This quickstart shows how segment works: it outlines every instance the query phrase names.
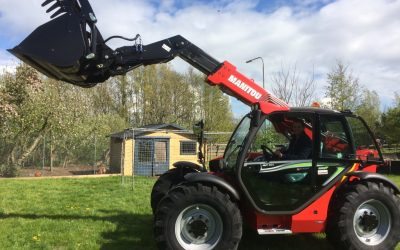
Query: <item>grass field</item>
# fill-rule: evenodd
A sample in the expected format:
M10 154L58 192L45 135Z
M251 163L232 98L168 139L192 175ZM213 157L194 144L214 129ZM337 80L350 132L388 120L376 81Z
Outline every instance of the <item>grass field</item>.
M135 185L133 189L131 183L127 180L123 186L120 177L108 177L104 178L62 179L48 179L20 180L14 179L0 180L0 249L121 249L156 249L152 233L152 218L149 199L152 186L156 179L150 178L135 178ZM269 250L278 249L312 249L332 249L325 240L323 234L284 236L274 236L262 237L249 230L245 230L239 249ZM400 177L391 177L395 182L400 184Z

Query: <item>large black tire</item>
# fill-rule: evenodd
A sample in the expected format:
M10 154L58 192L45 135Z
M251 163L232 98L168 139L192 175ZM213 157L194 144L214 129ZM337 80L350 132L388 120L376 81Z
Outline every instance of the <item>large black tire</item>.
M237 249L239 243L242 235L242 219L240 211L229 195L220 191L216 186L197 183L192 184L182 184L174 188L161 200L155 215L154 226L154 232L156 241L159 249L178 250L198 250L219 249L224 250Z
M326 233L329 241L338 249L386 250L394 249L400 239L400 198L395 194L393 189L381 183L371 182L359 182L358 184L348 185L345 192L339 193L335 198L335 200L330 209Z
M196 172L196 170L189 168L174 168L161 175L156 182L153 187L151 194L151 206L153 213L154 214L160 201L167 193L171 188L175 186L184 181L184 175L188 173L195 172Z

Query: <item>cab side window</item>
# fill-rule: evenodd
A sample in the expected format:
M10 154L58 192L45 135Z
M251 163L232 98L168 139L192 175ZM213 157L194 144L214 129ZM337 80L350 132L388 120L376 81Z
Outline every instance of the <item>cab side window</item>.
M372 136L368 130L366 126L359 118L355 117L346 117L353 137L355 151L355 155L358 159L365 160L369 159L372 160L381 160L376 144Z
M321 127L320 125L321 131L321 148L320 157L325 158L332 158L336 159L349 158L352 151L350 144L349 136L345 129L346 128L345 124L345 120L339 117L331 116L321 116Z
M285 147L289 144L289 139L282 134L277 132L273 124L266 118L262 125L258 131L249 151L247 157L247 161L253 161L251 160L260 161L265 161L270 160L273 156L271 150L275 150L276 148Z

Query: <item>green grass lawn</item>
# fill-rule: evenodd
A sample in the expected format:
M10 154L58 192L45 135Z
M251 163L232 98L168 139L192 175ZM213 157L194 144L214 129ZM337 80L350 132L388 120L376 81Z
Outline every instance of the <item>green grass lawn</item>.
M135 185L133 189L129 181L122 185L120 177L108 177L104 178L17 180L15 179L0 180L0 249L121 249L156 249L152 233L152 217L150 205L150 192L155 179L151 178L135 178ZM249 230L245 230L239 249L271 249L331 249L325 240L323 234L310 234L287 236L260 236ZM400 184L400 177L391 177L395 182Z

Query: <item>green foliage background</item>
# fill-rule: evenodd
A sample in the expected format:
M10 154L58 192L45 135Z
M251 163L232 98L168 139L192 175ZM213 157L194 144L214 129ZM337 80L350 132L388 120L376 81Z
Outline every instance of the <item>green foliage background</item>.
M394 105L383 111L381 109L381 105L378 93L359 84L359 79L353 75L348 65L343 64L339 60L327 75L327 82L325 96L330 100L326 107L340 111L345 110L350 110L364 119L376 137L386 144L398 144L400 140L400 96L395 92Z
M46 157L44 164L52 166L65 166L72 163L85 164L96 164L107 160L109 141L107 135L131 127L140 127L144 125L164 123L174 123L189 129L197 120L204 119L206 131L232 132L235 122L228 97L217 88L204 83L204 76L191 68L185 73L176 72L169 64L153 65L136 69L124 75L111 78L106 82L89 89L85 89L47 78L28 66L21 63L14 72L3 72L0 76L0 172L15 174L11 167L32 166L43 166L43 153ZM329 99L328 108L339 110L349 109L364 118L375 135L387 143L400 143L400 97L395 93L394 105L381 112L378 93L361 86L358 79L353 75L348 66L338 62L328 74L325 96ZM227 138L220 139L214 139L226 142ZM94 157L95 147L97 153Z
M196 120L205 119L206 130L217 131L231 131L233 127L233 117L228 97L218 90L204 83L204 77L193 70L183 73L176 72L167 64L143 67L130 72L125 75L112 78L106 82L89 89L85 89L61 82L56 81L45 77L27 65L20 64L13 73L7 72L0 75L0 164L7 166L15 166L20 167L25 165L42 166L43 150L47 160L46 165L63 166L71 163L90 164L99 161L105 161L107 157L109 142L107 135L117 132L129 127L138 127L149 124L174 123L189 129ZM97 156L94 160L94 150L96 144Z

